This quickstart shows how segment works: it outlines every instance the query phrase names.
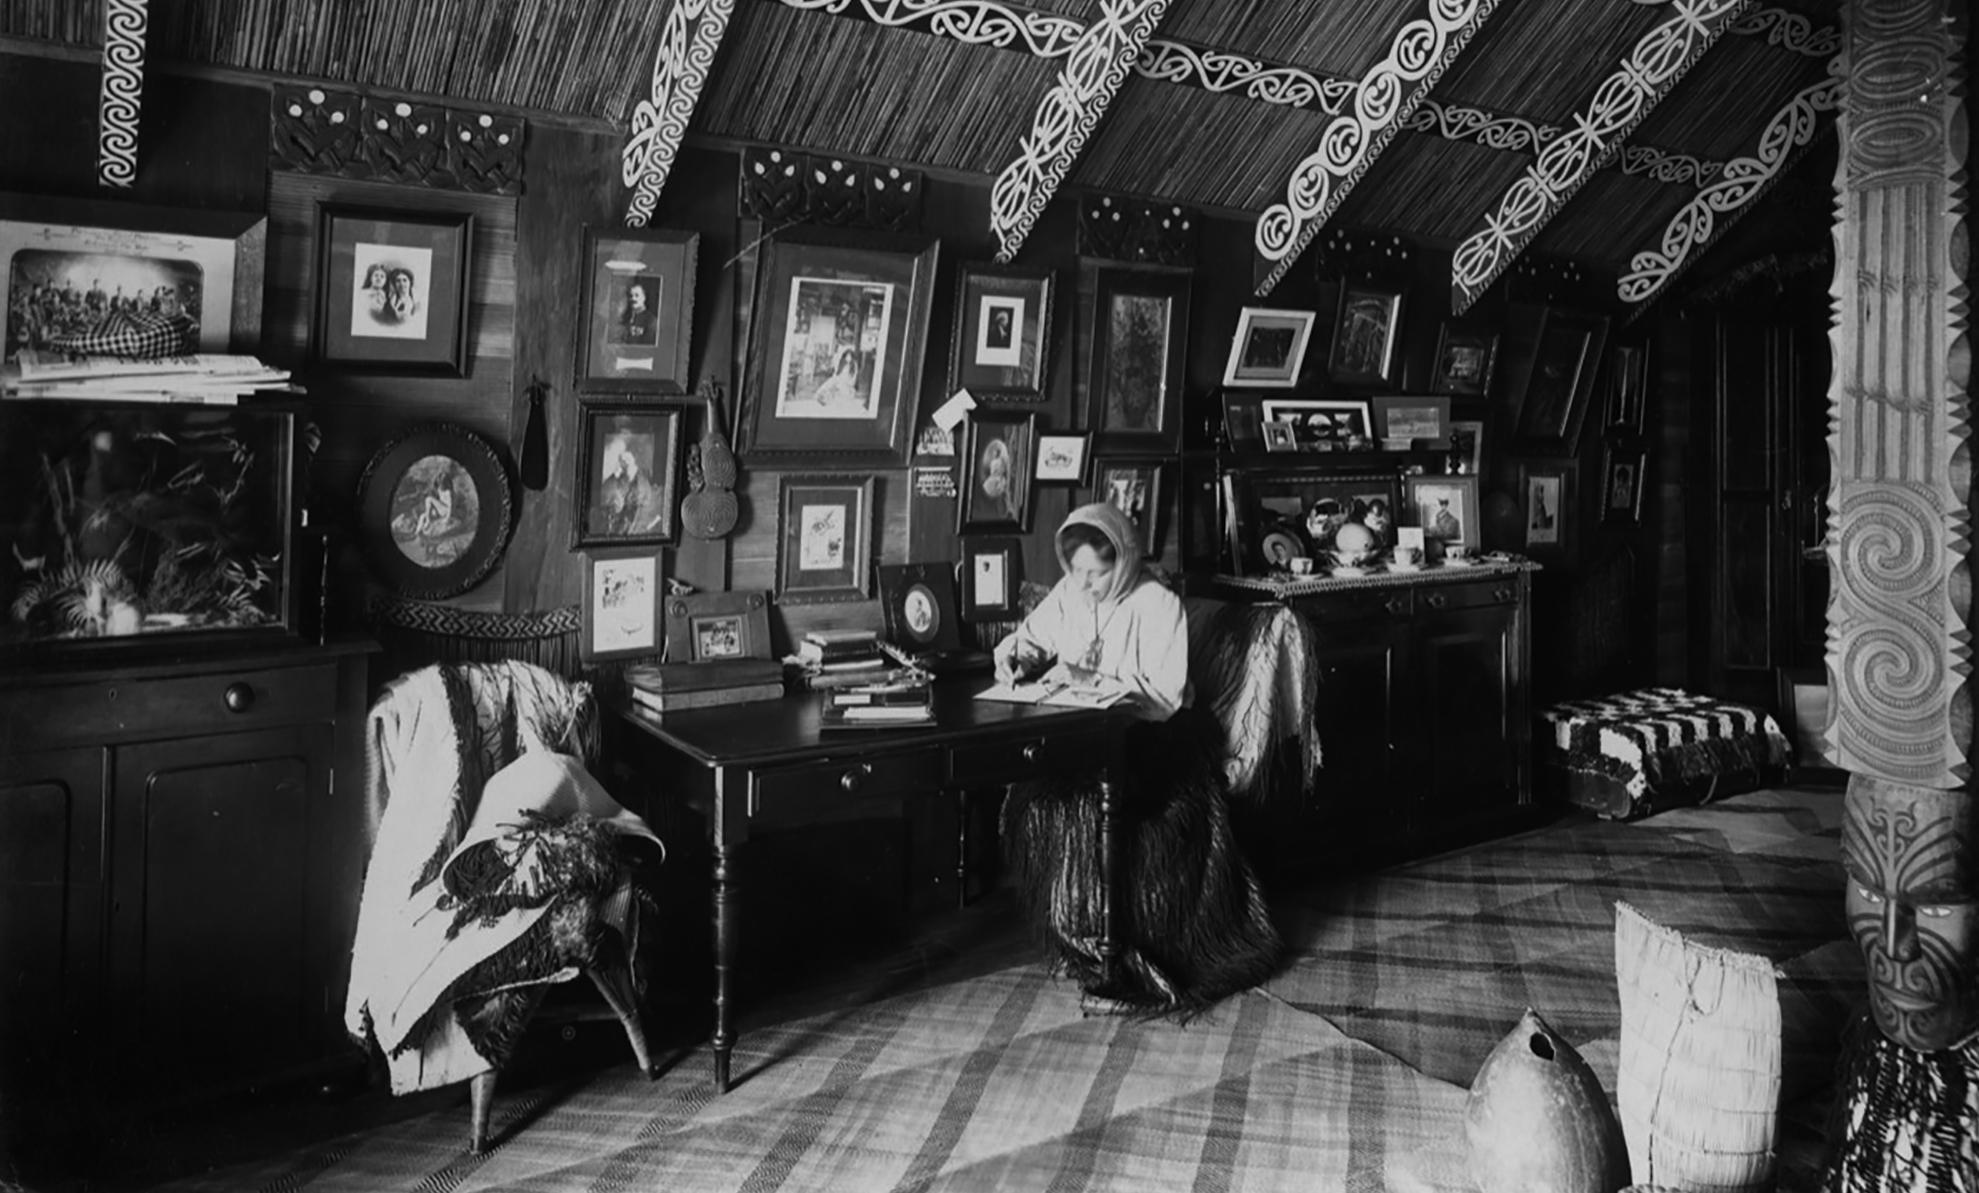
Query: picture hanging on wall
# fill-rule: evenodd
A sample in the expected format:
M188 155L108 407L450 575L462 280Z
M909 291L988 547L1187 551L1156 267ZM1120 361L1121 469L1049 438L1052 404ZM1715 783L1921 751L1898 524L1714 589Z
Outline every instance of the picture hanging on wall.
M1162 461L1109 459L1099 461L1092 500L1109 502L1129 517L1140 531L1143 551L1151 559L1159 559L1161 522L1164 497Z
M779 508L778 602L785 605L864 600L869 596L875 485L873 476L785 476L780 479Z
M1608 444L1604 451L1603 488L1603 523L1633 524L1639 519L1645 480L1646 452L1639 446Z
M1019 616L1018 596L1023 554L1017 540L1006 538L965 540L961 581L963 618L971 622L1011 620Z
M1367 386L1384 386L1392 384L1401 325L1402 295L1399 291L1343 284L1329 357L1328 376L1336 383Z
M573 545L579 547L607 544L668 543L678 541L683 451L684 408L676 405L581 402L580 407L580 443L573 506L576 522Z
M949 391L966 389L977 399L1040 402L1045 400L1052 327L1054 276L1051 270L1029 270L966 262L959 269L954 332L952 340Z
M1084 485L1088 483L1092 458L1092 437L1089 433L1061 434L1042 434L1039 439L1035 480L1041 484L1061 484Z
M1520 493L1525 527L1524 538L1526 551L1540 556L1565 551L1572 529L1572 466L1563 464L1547 465L1526 464L1520 468Z
M467 212L413 212L319 202L312 347L315 360L343 368L463 376L467 350L469 269L475 219Z
M1438 393L1469 396L1488 396L1496 362L1498 335L1494 332L1460 330L1446 322L1441 328L1430 389Z
M620 659L655 654L661 649L661 606L663 591L660 560L656 549L618 548L586 554L582 654L586 660Z
M696 233L661 229L614 227L604 230L588 227L584 231L584 276L578 350L575 361L577 386L581 391L685 393L689 385L689 363L698 237Z
M1101 452L1137 451L1168 452L1179 450L1182 395L1190 301L1188 274L1102 268L1096 273L1094 310L1090 338L1088 427L1095 431L1095 449Z
M491 572L504 551L513 526L515 507L507 473L494 447L474 431L452 424L437 423L414 426L379 450L366 467L359 483L358 510L360 544L373 576L405 597L432 600L457 595L474 587Z
M1035 413L978 408L970 412L964 426L957 532L961 534L1003 531L1026 532L1029 528L1032 478L1037 438Z
M1222 384L1267 388L1291 388L1297 383L1316 317L1316 312L1245 307L1241 310Z
M1549 308L1543 314L1533 356L1523 386L1515 425L1513 449L1518 454L1572 455L1576 449L1608 326L1608 318Z

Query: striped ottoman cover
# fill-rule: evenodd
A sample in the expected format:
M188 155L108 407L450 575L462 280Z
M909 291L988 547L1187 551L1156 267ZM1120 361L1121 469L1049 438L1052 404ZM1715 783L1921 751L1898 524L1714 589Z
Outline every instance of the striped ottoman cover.
M1786 763L1791 747L1775 720L1763 710L1670 688L1644 688L1593 699L1560 702L1541 711L1534 745L1537 761L1562 766L1572 775L1595 775L1614 781L1626 792L1628 804L1618 815L1633 816L1654 811L1652 797L1658 786Z

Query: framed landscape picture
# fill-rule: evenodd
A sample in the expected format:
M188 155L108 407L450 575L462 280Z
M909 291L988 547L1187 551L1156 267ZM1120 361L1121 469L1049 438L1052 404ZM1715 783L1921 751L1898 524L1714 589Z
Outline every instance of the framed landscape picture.
M1245 307L1241 312L1223 378L1223 385L1265 388L1291 388L1297 383L1316 317L1316 312Z
M317 262L312 354L321 363L355 369L464 375L468 327L468 282L474 219L470 213L418 212L318 203Z
M966 262L959 268L954 333L952 337L949 391L966 389L978 399L1041 402L1045 400L1052 327L1054 276L1051 270L1029 270Z
M1451 427L1451 399L1447 397L1419 396L1377 396L1370 400L1378 434L1385 440L1408 440L1416 446L1447 446Z
M1337 383L1366 386L1386 386L1393 382L1402 314L1402 294L1397 291L1345 283L1342 288L1328 364L1328 377Z
M1097 273L1089 366L1088 425L1094 432L1096 451L1179 451L1182 391L1190 301L1188 275L1146 271L1103 269Z
M875 482L873 476L791 476L780 478L779 513L778 602L791 605L868 599L870 589Z
M689 363L698 233L616 226L606 229L587 227L583 234L584 270L579 346L576 356L577 387L583 391L685 393L689 387Z

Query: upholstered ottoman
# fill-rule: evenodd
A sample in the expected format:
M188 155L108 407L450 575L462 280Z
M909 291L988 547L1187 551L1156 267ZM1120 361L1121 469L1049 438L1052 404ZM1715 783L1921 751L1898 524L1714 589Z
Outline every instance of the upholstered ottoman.
M1562 701L1539 712L1533 752L1543 778L1564 789L1565 798L1609 818L1624 819L1647 815L1661 808L1709 800L1725 778L1758 786L1770 770L1785 766L1791 747L1774 719L1762 709L1669 688L1642 688L1595 699Z

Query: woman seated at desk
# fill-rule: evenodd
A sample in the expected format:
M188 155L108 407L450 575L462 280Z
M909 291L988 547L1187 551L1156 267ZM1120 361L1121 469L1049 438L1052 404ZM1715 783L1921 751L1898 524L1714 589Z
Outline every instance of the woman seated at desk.
M998 681L1006 682L1059 666L1069 676L1125 685L1137 722L1127 730L1122 752L1124 774L1111 776L1122 831L1121 904L1114 917L1120 948L1119 985L1104 987L1098 947L1101 933L1098 777L1015 783L1003 810L1002 835L1021 904L1058 966L1082 983L1091 1009L1188 1016L1271 975L1281 948L1255 877L1233 840L1223 793L1221 728L1209 713L1189 707L1187 624L1182 603L1143 562L1138 529L1112 504L1098 503L1075 508L1055 535L1063 575L1043 601L994 651Z

